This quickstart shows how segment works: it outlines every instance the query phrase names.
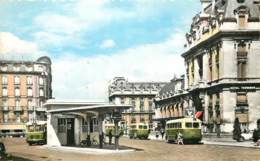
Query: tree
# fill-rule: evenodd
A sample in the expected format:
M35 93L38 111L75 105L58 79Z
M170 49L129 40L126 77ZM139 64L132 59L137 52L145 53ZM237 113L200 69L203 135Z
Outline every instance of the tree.
M234 122L233 129L233 139L237 141L240 141L241 137L241 132L240 123L238 118L236 118Z

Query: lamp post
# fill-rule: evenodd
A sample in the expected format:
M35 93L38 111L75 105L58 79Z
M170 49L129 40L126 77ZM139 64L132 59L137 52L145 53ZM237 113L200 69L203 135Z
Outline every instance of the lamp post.
M119 148L119 135L120 137L118 126L119 121L122 119L121 114L121 110L117 108L116 108L113 113L112 118L114 120L115 128L115 149L118 150Z

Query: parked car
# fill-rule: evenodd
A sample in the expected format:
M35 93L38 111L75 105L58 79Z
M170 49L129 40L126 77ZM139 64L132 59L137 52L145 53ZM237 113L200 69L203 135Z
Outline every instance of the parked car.
M0 144L0 160L4 160L7 156L5 147L3 143L1 141Z
M243 141L247 141L252 140L253 135L253 131L249 131L245 133L243 133L241 134L242 140Z

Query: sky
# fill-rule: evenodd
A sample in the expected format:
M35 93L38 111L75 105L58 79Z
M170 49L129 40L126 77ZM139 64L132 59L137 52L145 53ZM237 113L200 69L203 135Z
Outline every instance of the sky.
M110 81L117 76L122 76L128 79L128 81L159 81L168 82L175 76L179 76L184 74L184 61L181 56L185 42L185 34L189 29L191 23L192 17L200 11L201 5L199 0L0 0L0 59L36 60L39 56L48 56L52 59L53 91L53 98L61 100L84 100L107 101L108 97L108 86Z

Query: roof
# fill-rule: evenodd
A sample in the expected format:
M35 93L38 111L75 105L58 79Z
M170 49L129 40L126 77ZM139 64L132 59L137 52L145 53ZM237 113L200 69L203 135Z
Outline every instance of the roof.
M131 108L133 106L127 105L112 105L114 104L95 105L83 106L77 107L75 103L74 107L69 107L54 109L49 109L48 108L47 113L52 113L69 112L87 112L89 111L94 112L92 111L97 112L112 112L117 109L121 109L123 110ZM51 106L50 104L49 106Z
M186 122L202 122L198 119L189 117L190 118L185 118L172 120L165 122L168 123L173 123L181 121Z

